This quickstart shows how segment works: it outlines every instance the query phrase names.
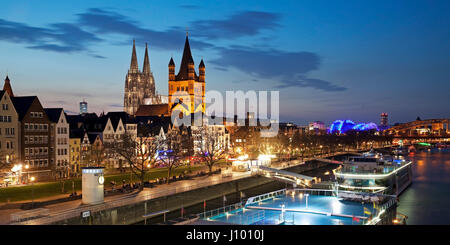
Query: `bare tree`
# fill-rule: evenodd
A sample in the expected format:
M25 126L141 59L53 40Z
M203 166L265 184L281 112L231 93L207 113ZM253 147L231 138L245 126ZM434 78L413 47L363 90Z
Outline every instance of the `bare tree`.
M129 134L130 133L126 133L119 139L115 139L113 142L105 143L105 147L108 151L121 157L128 163L131 171L135 175L139 178L140 182L140 190L142 190L146 174L150 168L154 167L155 162L157 153L161 143L158 138L149 136L141 135L135 137Z
M163 148L166 150L161 154L160 159L164 164L167 168L167 184L169 184L171 175L173 170L181 165L182 160L186 155L186 146L182 144L183 140L182 130L179 128L172 127L174 128L168 130L167 134L161 139L160 139L163 143Z
M200 155L204 161L205 165L209 167L209 175L211 175L213 167L227 151L227 146L226 142L221 142L220 133L212 128L205 125L200 128L199 133L201 137L199 151Z

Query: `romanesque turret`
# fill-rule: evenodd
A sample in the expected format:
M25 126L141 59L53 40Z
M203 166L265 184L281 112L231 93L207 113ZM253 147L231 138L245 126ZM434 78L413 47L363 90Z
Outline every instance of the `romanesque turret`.
M169 81L175 81L175 64L173 60L173 58L171 58L168 66L169 70Z
M205 66L203 60L204 59L202 59L199 65L199 82L205 82Z

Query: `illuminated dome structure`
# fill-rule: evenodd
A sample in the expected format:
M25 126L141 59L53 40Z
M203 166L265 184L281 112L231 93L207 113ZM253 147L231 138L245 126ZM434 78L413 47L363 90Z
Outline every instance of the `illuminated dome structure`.
M340 133L345 133L350 130L363 131L370 130L374 130L378 131L378 128L376 124L371 122L367 123L361 123L357 124L350 120L335 120L331 125L329 129L329 133L337 133L342 134Z

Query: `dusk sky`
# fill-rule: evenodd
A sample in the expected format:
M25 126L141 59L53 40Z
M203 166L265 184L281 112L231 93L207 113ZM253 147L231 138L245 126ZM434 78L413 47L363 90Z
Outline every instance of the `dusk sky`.
M305 124L310 121L321 120L328 124L337 119L350 119L356 122L372 121L379 123L380 112L388 112L390 123L412 121L419 115L422 119L450 117L450 1L416 0L395 1L370 0L251 1L83 1L41 1L2 0L0 10L0 74L2 82L8 72L15 95L37 95L45 107L62 107L69 113L78 113L79 103L84 98L89 102L89 112L118 111L123 109L124 80L131 60L132 40L136 39L139 66L142 71L145 43L148 42L151 69L154 75L158 93L167 94L169 60L173 56L178 72L187 28L196 68L203 57L206 67L206 90L280 90L280 120Z

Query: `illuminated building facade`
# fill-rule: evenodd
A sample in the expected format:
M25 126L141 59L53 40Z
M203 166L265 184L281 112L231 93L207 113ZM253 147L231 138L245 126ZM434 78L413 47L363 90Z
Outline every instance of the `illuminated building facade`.
M177 75L175 75L175 63L171 57L168 67L169 69L169 82L168 86L169 96L168 95L169 112L175 110L179 110L184 113L187 114L199 112L205 112L205 106L204 102L205 92L205 66L202 58L199 67L199 75L196 74L194 66L194 61L191 53L188 36L186 34L186 39L183 54L179 71Z
M343 134L350 130L360 131L373 130L379 131L378 126L374 123L371 122L367 123L359 123L357 124L350 120L335 120L331 125L328 132L330 133L334 133Z
M142 72L139 70L137 58L135 45L135 41L133 41L133 45L131 62L130 67L126 76L125 83L124 106L124 111L133 116L138 109L140 105L146 104L160 104L162 99L156 94L155 85L153 74L150 69L150 65L148 53L148 48L146 43L146 47L144 61L143 70Z

